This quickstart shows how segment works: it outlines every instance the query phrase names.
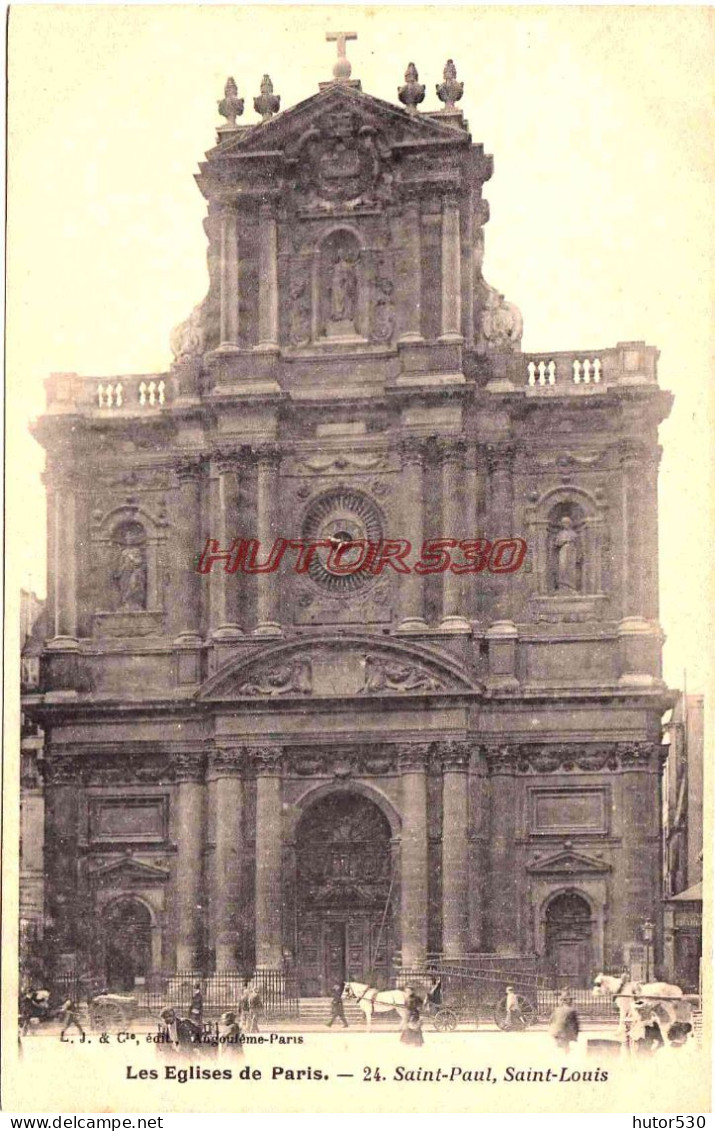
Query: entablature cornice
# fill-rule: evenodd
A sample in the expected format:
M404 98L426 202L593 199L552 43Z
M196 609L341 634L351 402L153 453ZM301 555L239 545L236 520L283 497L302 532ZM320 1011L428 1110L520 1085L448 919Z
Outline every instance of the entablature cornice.
M659 774L662 764L664 747L655 742L637 741L594 744L560 743L533 744L529 743L486 743L483 748L490 776L530 776L644 772Z

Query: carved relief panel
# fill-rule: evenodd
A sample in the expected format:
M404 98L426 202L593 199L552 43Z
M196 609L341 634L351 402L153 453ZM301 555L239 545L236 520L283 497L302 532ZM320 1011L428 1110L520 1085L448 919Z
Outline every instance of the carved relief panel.
M155 474L157 489L151 493L143 491L112 498L109 485L109 506L104 495L94 497L90 518L91 567L93 575L86 586L93 615L92 631L96 635L142 635L161 631L163 626L168 522L166 497L162 488L167 474L160 468ZM140 487L149 482L153 473L128 471L119 475L117 480Z
M288 167L292 172L292 189L281 217L281 252L288 286L283 299L282 340L294 348L338 341L386 343L392 340L394 325L392 294L394 287L390 223L384 208L394 196L390 146L381 131L348 109L329 112L317 118L286 150Z

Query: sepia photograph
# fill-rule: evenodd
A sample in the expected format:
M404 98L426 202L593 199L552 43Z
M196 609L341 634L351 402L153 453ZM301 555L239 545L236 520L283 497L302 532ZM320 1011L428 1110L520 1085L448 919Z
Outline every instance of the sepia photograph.
M8 35L5 663L3 818L3 1110L47 1112L709 1112L711 1100L711 804L705 754L710 654L712 175L712 12L705 7L115 6L11 5Z

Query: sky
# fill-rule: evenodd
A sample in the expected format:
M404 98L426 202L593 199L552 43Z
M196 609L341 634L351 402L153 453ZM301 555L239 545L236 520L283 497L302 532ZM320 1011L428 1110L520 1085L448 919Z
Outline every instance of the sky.
M711 489L712 375L712 13L701 7L265 7L231 6L73 7L28 5L11 8L9 78L7 373L7 517L11 562L19 583L44 594L44 496L40 478L44 457L27 429L44 407L44 379L54 370L106 376L168 369L170 331L206 293L204 202L192 178L205 151L213 146L225 79L232 74L247 105L241 123L259 120L251 107L264 73L270 73L284 109L312 94L330 77L336 46L325 42L326 30L355 30L348 54L365 91L394 103L408 62L414 61L428 90L423 109L439 109L435 88L446 60L453 57L465 89L462 104L474 140L494 156L494 176L485 189L492 214L486 229L485 277L524 313L524 351L593 350L641 339L660 348L659 380L676 395L671 418L661 427L660 524L661 620L666 634L665 677L671 686L703 691L707 680L710 621L707 564L713 514Z

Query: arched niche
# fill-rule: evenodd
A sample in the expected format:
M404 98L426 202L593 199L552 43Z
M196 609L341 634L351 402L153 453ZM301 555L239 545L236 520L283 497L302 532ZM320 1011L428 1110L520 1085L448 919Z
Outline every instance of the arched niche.
M601 595L603 591L603 551L605 539L605 506L590 493L581 487L567 485L544 492L527 513L529 543L532 547L537 594L541 596L572 598ZM559 539L567 549L561 549L561 555L566 560L561 567L572 570L572 587L558 584L559 566Z
M110 510L92 530L92 541L97 550L96 559L98 564L97 579L94 588L94 603L95 623L99 630L115 634L118 630L145 632L159 627L163 608L162 563L162 546L166 539L166 531L149 513L136 503L127 503Z
M314 259L313 282L313 339L325 341L366 337L368 317L366 262L360 238L351 227L341 225L331 229L321 240Z

